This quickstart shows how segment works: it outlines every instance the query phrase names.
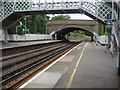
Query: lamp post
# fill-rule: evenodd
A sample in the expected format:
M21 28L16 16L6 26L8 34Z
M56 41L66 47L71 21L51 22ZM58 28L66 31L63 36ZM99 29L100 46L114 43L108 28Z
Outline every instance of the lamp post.
M26 22L26 15L24 19L25 21L25 27L24 31L25 35L25 42L26 40L26 27L27 29Z
M99 37L98 32L99 28L98 25L99 25L96 17L96 32L97 33L96 38L96 42L95 42L97 47L98 44L98 35ZM96 8L96 16L97 18L98 16L98 2L99 1L95 0Z
M22 26L22 22L19 21L19 24L21 25L17 26L16 27L16 41L17 43L17 39L18 27L21 27Z
M50 17L48 16L46 16L46 34L48 34L47 25L47 23Z

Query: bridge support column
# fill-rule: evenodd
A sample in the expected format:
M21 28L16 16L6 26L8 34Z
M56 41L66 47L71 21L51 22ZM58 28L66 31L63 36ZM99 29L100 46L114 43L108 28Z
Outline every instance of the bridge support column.
M118 56L117 60L118 58L117 62L118 72L118 76L120 76L120 46L119 48L118 52Z
M99 38L98 31L98 23L96 19L96 37L95 35L96 39L95 37L96 41L95 39L96 47L98 44L98 38L99 40L98 36Z
M110 51L113 57L114 45L114 29L115 31L114 26L114 22L112 22L112 26L111 39L111 46ZM114 18L114 0L112 0L112 21Z
M110 46L111 36L110 30L107 30L108 34L108 45L107 47L109 50Z
M114 28L114 23L112 27L111 40L111 46L110 51L113 57L114 47L114 39L115 41L114 36L114 30L113 32Z
M8 43L8 32L6 28L4 30L4 43Z

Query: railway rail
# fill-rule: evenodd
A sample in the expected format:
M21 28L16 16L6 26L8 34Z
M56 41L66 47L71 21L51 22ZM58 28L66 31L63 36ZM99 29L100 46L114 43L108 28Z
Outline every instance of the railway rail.
M3 86L3 89L6 89L17 88L21 85L27 81L40 71L46 67L54 61L59 57L64 54L69 50L78 44L79 43L62 42L58 43L51 44L41 48L37 48L34 50L30 50L28 51L15 54L6 56L3 57L3 60L0 61L1 62L3 63L0 67L2 70L2 76L0 78L2 78L2 81L1 79L0 84L4 85Z

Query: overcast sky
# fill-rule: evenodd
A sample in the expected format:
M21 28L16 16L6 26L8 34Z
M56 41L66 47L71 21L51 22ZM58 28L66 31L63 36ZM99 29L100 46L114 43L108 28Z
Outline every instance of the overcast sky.
M70 19L74 19L87 20L93 20L91 18L85 15L81 14L66 14L68 15L72 18ZM53 15L49 14L46 16L50 16L51 19L53 16L61 15L59 14L57 14Z
M82 14L83 15L79 14L67 14L70 15L71 19L76 19L89 20L93 20L91 18L87 16ZM40 3L49 2L54 2L52 1L57 2L65 1L63 2L68 1L70 1L68 2L73 1L79 1L81 0L77 0L34 0L35 3L42 2ZM54 15L55 16L60 15L58 14L53 15L49 14L48 17L49 15L51 19ZM87 1L94 2L95 2L95 0L88 0ZM82 0L80 1L85 1L86 1L87 0Z

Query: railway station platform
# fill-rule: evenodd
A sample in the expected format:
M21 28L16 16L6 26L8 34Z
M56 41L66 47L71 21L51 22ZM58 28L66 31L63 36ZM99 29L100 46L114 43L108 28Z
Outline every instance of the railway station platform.
M41 72L39 73L33 78L20 87L23 90L26 88L106 88L105 90L110 90L108 89L107 88L111 88L118 89L120 85L119 84L116 65L116 56L112 57L108 50L105 54L106 47L100 45L96 46L94 42L84 42L82 43L74 48L74 49L70 51L56 61L51 65Z
M10 42L6 44L5 44L1 42L0 47L0 49L4 49L9 48L19 47L26 46L39 44L48 43L56 42L60 42L62 40L45 40L41 41L34 41L20 42Z

